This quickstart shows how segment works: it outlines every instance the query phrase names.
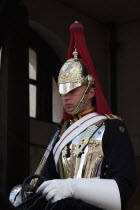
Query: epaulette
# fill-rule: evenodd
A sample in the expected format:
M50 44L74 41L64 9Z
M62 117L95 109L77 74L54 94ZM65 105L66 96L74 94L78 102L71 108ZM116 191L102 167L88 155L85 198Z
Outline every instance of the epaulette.
M105 115L107 118L113 120L111 119L115 119L124 120L119 117L113 114L105 114Z

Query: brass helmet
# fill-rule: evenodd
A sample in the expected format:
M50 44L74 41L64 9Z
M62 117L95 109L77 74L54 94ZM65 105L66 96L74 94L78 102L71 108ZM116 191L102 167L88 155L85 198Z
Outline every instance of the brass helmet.
M84 104L87 98L88 93L90 88L94 83L93 77L89 74L82 60L78 58L78 53L76 49L76 47L74 53L73 51L74 58L68 59L64 64L60 70L59 77L58 76L59 93L62 95L64 95L77 88L81 86L86 85L87 87L79 103L76 108L71 112L69 112L67 113L73 115L78 113Z

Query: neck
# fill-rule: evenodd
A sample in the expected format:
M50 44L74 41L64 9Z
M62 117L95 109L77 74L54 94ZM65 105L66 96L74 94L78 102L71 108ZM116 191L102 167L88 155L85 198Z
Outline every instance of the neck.
M77 114L72 116L73 118L73 120L74 122L78 120L84 116L91 113L95 111L95 107L91 107L91 108Z

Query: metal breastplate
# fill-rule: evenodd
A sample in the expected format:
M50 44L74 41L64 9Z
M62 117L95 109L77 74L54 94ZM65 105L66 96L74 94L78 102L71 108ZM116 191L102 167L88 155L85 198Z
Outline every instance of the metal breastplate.
M81 153L79 149L78 151L77 150L77 145L80 148L79 142L83 140L87 129L81 133L68 144L65 146L61 152L58 163L58 169L60 174L60 178L90 178L99 176L100 174L101 165L103 156L102 145L102 138L104 133L105 127L103 123L96 131L88 140L86 139L87 142ZM79 150L79 154L78 153L78 152Z

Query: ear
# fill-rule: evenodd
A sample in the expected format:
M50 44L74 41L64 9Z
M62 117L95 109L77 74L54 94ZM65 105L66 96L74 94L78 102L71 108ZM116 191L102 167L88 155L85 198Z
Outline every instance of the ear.
M95 95L95 88L91 87L89 93L89 98L93 98Z

